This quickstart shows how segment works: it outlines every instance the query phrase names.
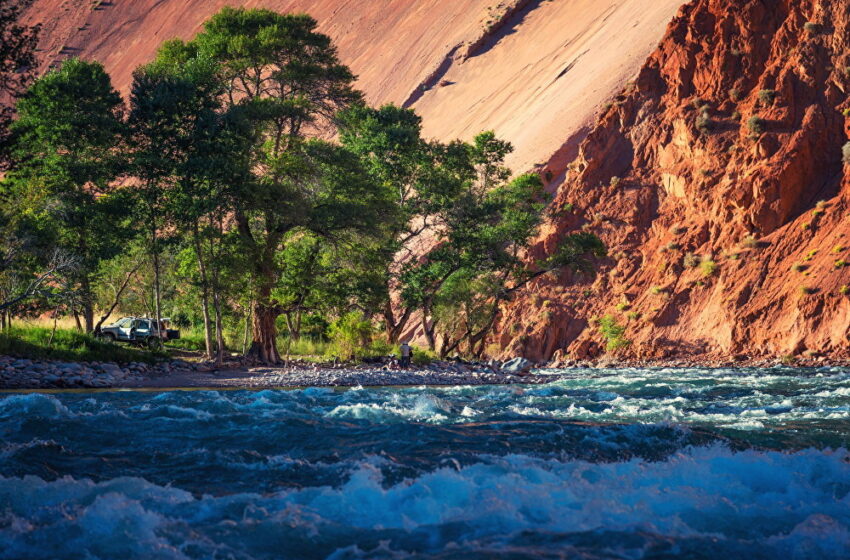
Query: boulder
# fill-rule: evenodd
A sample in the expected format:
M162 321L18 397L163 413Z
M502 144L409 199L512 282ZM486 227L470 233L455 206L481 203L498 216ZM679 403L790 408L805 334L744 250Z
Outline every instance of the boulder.
M534 365L534 363L527 359L522 357L516 357L502 364L501 371L504 373L516 375L525 375L531 370Z

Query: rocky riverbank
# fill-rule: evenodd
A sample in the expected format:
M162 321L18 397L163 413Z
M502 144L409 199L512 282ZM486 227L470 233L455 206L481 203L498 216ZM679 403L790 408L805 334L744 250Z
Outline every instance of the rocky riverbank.
M736 368L751 367L766 368L785 365L799 367L850 367L850 362L819 357L796 360L792 363L773 358L755 359L709 360L687 359L625 362L606 360L543 364L536 364L522 358L516 358L507 362L471 363L459 361L441 361L424 366L401 369L385 364L319 364L303 361L292 361L282 367L254 366L233 362L216 369L210 364L191 362L179 359L153 365L136 362L124 365L105 362L69 362L37 360L0 356L0 389L13 390L40 389L177 388L202 388L341 387L395 385L449 385L526 384L547 383L559 379L567 370L601 368Z
M530 376L531 362L520 358L501 364L497 363L485 364L454 362L436 362L427 366L401 369L382 364L316 364L300 361L293 361L282 367L248 366L233 362L217 369L208 364L174 360L153 365L142 363L119 364L98 362L69 362L37 360L0 356L0 389L162 388L171 387L241 387L251 388L317 386L419 385L468 385L545 382L553 376Z
M167 377L174 375L185 375L198 370L199 366L182 360L169 361L153 365L139 362L135 362L124 365L108 362L69 362L50 360L36 360L0 355L0 389L38 389L130 387L149 379Z

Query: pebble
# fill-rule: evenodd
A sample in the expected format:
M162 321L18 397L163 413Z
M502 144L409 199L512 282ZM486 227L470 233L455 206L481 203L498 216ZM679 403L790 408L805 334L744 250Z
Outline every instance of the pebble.
M51 360L32 360L0 355L0 389L67 388L107 388L119 386L154 375L162 374L178 368L184 371L191 371L194 365L177 360L164 364L152 365L135 362L124 366L115 363L103 362L67 362Z

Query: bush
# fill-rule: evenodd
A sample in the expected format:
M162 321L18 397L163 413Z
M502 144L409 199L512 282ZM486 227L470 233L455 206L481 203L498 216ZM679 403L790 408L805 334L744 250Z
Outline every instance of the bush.
M709 277L713 275L717 271L718 267L715 261L711 260L705 260L701 262L700 267L705 277Z
M758 247L758 239L753 235L751 234L744 237L742 241L742 245L747 248L753 249Z
M774 104L776 96L776 91L772 89L763 89L758 92L758 97L761 103L765 106L770 106Z
M412 348L412 355L411 360L412 364L420 367L428 365L439 358L434 352L427 349L416 347Z
M729 96L732 101L735 102L739 101L741 98L741 93L739 89L737 88L733 88L729 90Z
M700 263L700 258L692 252L688 252L683 258L683 265L687 268L693 268L697 267Z
M611 315L602 316L598 321L600 333L606 341L606 349L609 351L616 351L626 348L631 345L631 341L624 337L626 328L618 324L615 317Z
M850 165L850 142L846 142L848 143L845 143L842 149L842 162L846 165Z
M52 329L41 327L17 327L0 332L0 354L16 356L31 359L48 359L70 361L99 361L125 363L134 362L144 362L151 363L168 356L162 352L151 352L116 343L99 342L92 336L73 329L57 329L51 345L49 344Z
M814 22L806 22L804 25L804 29L807 33L811 34L815 34L819 33L821 28L819 24Z
M696 120L696 128L703 134L708 134L712 129L714 124L707 109L703 109L697 117Z
M338 353L339 357L349 359L363 354L370 344L373 332L373 327L370 321L364 317L362 313L356 312L349 312L338 319L331 324L329 332L334 351Z
M760 135L764 133L765 127L765 120L760 117L756 116L752 116L748 121L748 128L753 135Z

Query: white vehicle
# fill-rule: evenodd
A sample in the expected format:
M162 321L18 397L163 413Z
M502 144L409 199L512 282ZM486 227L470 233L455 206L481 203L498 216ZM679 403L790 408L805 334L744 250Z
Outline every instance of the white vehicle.
M161 328L157 328L156 320L148 317L125 317L112 324L102 327L96 335L98 339L109 342L125 342L133 344L146 346L152 350L161 349L164 341L180 338L179 330L168 329L169 318L161 318Z

